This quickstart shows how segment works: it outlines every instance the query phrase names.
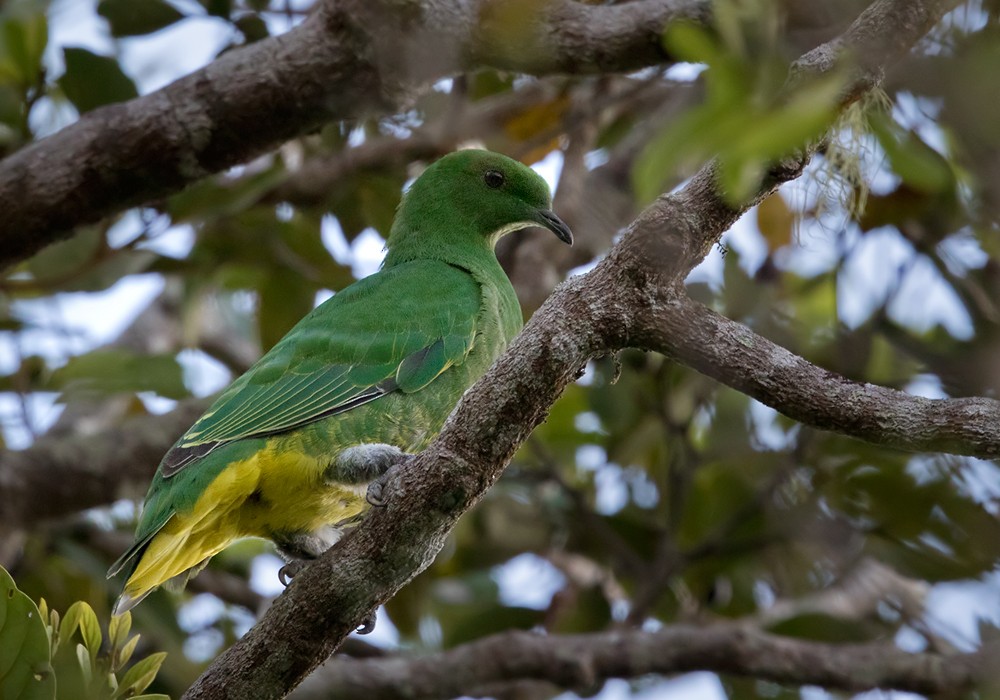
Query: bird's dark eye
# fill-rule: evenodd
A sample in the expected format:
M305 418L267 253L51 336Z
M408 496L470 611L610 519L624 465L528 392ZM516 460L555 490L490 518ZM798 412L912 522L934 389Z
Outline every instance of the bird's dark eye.
M484 174L484 179L487 186L494 189L498 189L504 184L505 180L503 173L495 170L489 170Z

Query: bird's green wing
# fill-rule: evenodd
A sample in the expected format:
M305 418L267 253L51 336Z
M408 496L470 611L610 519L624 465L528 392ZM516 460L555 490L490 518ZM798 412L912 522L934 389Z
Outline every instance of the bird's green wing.
M279 433L362 405L394 391L410 393L423 388L451 365L461 364L473 346L481 297L478 283L465 271L438 261L414 261L382 271L351 286L312 311L246 373L233 383L164 457L160 470L166 478L202 458L221 444L241 439Z

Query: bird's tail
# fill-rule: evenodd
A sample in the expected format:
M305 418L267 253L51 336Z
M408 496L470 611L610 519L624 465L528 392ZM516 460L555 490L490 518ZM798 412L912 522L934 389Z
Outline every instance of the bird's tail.
M109 577L127 570L128 577L123 590L114 607L113 614L119 615L132 608L159 586L169 582L179 589L183 587L189 579L203 569L210 558L227 546L234 538L226 528L219 528L214 518L193 518L174 514L162 527L134 545L110 568Z

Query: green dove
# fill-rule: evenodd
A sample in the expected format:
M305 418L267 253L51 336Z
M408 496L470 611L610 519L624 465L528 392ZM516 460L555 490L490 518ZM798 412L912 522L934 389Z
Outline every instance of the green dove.
M493 251L502 235L531 226L543 226L571 245L571 230L551 210L551 194L545 181L531 169L503 155L481 150L464 150L447 155L426 169L403 196L387 242L387 254L380 271L347 287L309 313L286 336L229 387L164 456L150 486L131 548L110 568L109 577L123 571L129 575L114 610L117 615L131 608L158 586L176 577L181 584L236 538L269 538L289 562L319 557L365 511L367 489L408 453L422 450L442 426L464 391L486 371L522 327L522 315L513 289Z

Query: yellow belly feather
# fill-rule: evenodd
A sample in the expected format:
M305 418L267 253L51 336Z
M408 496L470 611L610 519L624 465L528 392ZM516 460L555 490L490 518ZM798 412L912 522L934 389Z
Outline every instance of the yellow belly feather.
M323 527L355 516L365 508L365 486L322 483L322 473L327 463L289 447L287 440L273 439L260 451L246 460L230 463L204 491L191 511L175 514L152 540L125 586L124 594L137 600L151 590L218 553L235 540L244 537L267 537L273 533L313 532Z

